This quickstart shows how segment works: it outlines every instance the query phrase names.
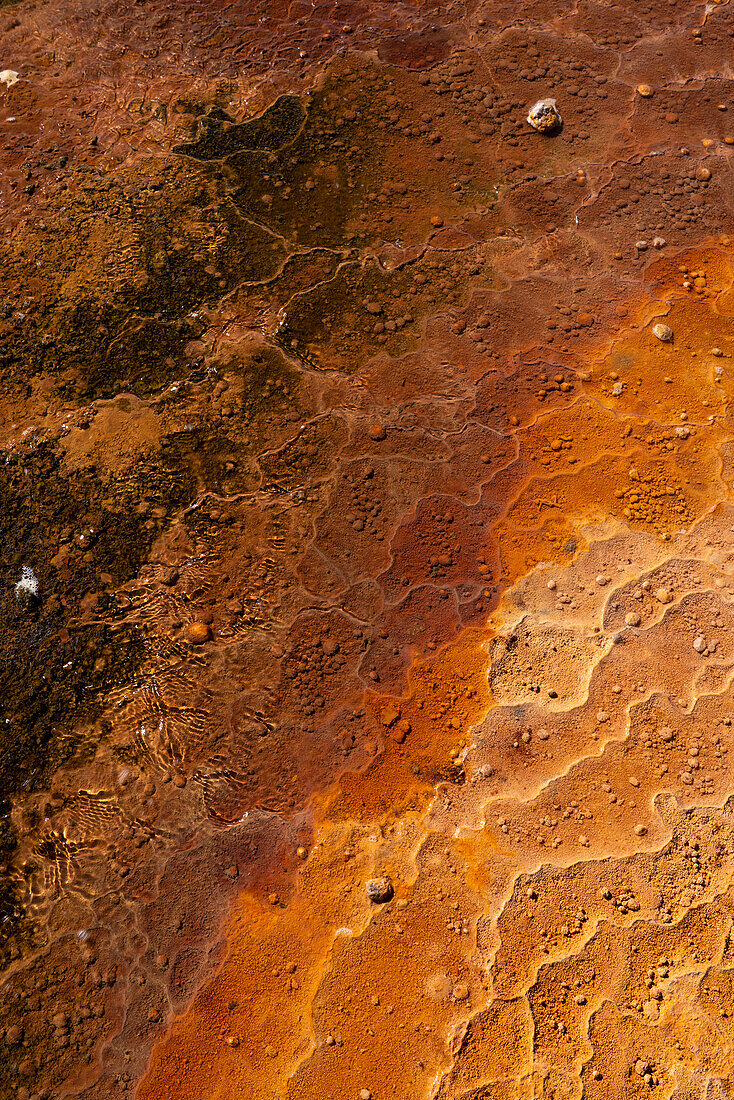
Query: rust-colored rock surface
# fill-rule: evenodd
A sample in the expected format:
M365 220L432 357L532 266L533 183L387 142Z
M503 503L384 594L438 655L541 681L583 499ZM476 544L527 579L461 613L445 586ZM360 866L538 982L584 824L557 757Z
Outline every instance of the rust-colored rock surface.
M0 317L0 1100L725 1100L734 1093L734 89L732 5L684 0L292 3L10 1L1 5L0 124L2 128Z

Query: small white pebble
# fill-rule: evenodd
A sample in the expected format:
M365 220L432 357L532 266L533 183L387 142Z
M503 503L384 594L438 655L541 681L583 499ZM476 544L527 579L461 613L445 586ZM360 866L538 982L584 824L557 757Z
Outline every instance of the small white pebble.
M663 342L671 342L673 339L673 331L669 326L663 323L656 323L653 327L652 331L657 339Z
M554 99L548 98L536 102L531 108L527 117L527 122L538 131L545 134L553 134L563 126L562 118L558 110Z

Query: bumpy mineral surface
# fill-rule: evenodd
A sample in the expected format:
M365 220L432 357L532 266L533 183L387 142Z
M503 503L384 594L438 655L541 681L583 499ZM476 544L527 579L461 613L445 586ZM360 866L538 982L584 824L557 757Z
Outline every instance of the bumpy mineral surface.
M140 0L5 0L0 9L0 225L0 614L0 1098L11 1100L726 1100L734 1089L734 418L734 28L730 4L693 0L469 0L463 2ZM554 100L564 126L540 133L527 121L534 104Z

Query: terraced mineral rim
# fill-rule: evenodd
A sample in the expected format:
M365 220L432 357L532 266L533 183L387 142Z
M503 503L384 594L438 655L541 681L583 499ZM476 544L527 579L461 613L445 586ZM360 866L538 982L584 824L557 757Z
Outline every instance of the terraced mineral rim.
M734 1089L732 677L734 670L734 313L732 23L729 2L558 0L424 3L135 3L22 0L1 5L0 537L4 581L0 598L0 1097L4 1100L390 1100L638 1100L725 1100Z

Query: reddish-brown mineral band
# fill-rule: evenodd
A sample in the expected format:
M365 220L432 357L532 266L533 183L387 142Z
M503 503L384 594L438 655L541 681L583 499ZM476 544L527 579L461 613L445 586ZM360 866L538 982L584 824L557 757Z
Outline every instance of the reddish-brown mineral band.
M732 717L734 529L734 317L732 23L729 3L490 0L483 4L144 1L7 0L0 8L0 225L0 552L5 580L0 608L0 1100L723 1100L732 1092Z

